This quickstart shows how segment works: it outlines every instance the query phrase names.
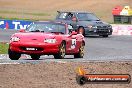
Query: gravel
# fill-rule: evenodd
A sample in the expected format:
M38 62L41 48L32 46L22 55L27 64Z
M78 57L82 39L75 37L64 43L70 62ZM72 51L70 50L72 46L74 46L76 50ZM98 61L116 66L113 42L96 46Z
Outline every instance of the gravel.
M0 88L130 88L132 87L132 83L128 84L86 84L82 86L78 85L75 80L77 68L79 67L83 67L89 75L90 74L128 74L132 75L132 62L124 62L126 61L120 62L116 62L112 61L108 62L64 62L66 63L60 62L54 62L50 61L52 62L44 62L33 64L29 63L23 64L1 64L0 67Z

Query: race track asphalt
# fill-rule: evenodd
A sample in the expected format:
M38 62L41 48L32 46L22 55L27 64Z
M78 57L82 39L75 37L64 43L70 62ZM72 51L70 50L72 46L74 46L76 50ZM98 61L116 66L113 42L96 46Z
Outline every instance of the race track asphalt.
M0 29L0 42L9 42L11 35L19 31L17 30L4 30Z
M83 62L88 61L131 61L132 59L132 36L117 36L113 35L107 38L104 38L96 36L93 36L85 37L86 44L85 49L85 54L84 58L74 59L73 60L73 56L66 56L66 58L62 60L60 59L54 59L53 56L41 56L40 60L39 60L35 62L50 61L85 61ZM10 36L14 33L18 31L8 30L0 30L0 42L9 42ZM21 58L23 59L18 60L18 62L23 62L23 63L27 62L31 62L33 61L28 59L30 59L30 56L26 56L26 57ZM6 57L0 57L0 62L9 62L11 61L8 57L4 56Z

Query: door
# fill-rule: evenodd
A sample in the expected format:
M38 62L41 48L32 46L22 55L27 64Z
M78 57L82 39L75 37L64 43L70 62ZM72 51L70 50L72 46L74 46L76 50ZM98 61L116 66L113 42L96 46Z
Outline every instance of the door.
M77 35L70 35L66 38L68 38L67 41L68 39L67 44L67 53L70 53L68 54L73 53L77 50L78 44Z

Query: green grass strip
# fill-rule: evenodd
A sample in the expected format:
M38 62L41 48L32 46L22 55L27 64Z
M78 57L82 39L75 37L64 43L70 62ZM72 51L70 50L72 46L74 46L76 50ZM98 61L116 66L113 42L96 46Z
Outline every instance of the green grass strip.
M4 43L0 43L0 54L7 54L8 52L8 50L9 44Z

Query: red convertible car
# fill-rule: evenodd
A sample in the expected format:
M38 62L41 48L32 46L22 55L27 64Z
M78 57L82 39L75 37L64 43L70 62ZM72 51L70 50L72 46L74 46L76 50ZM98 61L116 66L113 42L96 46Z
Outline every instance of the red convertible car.
M12 60L17 60L20 58L21 54L26 54L30 55L33 60L37 60L39 59L41 55L52 55L57 59L62 59L66 56L64 55L74 55L74 58L83 58L84 54L84 48L85 44L84 37L82 34L77 34L75 31L69 32L68 27L68 25L64 23L58 22L33 22L28 28L24 30L21 29L20 32L13 34L11 37L8 51L9 57Z

